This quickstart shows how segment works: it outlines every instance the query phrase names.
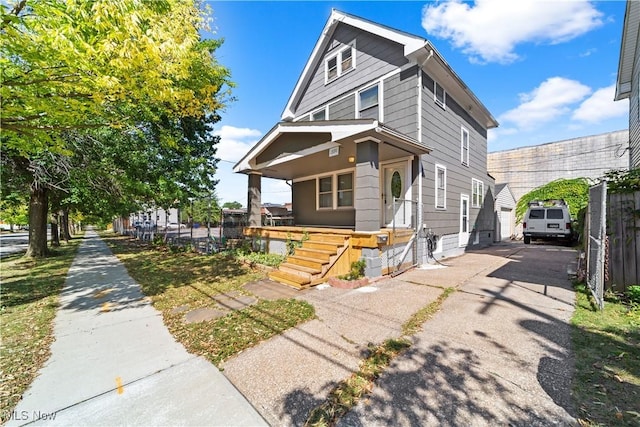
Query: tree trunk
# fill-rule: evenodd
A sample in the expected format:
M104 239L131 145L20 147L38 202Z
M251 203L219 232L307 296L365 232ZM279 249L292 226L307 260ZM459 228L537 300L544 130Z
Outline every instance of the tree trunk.
M60 247L59 230L58 226L59 220L59 216L57 212L52 214L52 219L50 223L51 227L51 245L56 247Z
M27 251L25 256L30 257L46 257L48 253L47 242L47 228L48 206L48 190L42 187L34 188L32 187L30 192L29 213L29 242Z
M61 230L62 238L68 243L71 238L70 232L69 219L69 211L66 207L60 211L61 225Z

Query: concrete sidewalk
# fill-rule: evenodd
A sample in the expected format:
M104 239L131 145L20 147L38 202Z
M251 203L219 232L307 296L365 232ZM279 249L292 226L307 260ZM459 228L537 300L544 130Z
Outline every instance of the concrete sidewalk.
M93 230L88 230L70 270L62 293L54 327L55 340L51 348L51 356L13 413L8 426L31 424L58 425L224 425L250 426L266 425L265 421L235 387L207 360L188 353L170 334L163 323L161 314L153 308L123 266Z
M319 287L302 293L298 296L315 306L317 318L288 331L238 355L225 363L224 372L272 425L303 425L312 409L324 401L335 385L357 370L369 343L379 344L388 338L401 336L401 325L416 311L436 299L444 287L454 287L458 290L445 301L443 308L413 339L413 346L395 361L376 383L373 392L340 421L338 425L351 426L532 425L573 425L570 391L572 364L569 320L573 311L574 295L566 272L577 257L574 250L552 246L516 243L499 245L444 261L446 268L415 269L393 278L386 278L368 287L352 290Z

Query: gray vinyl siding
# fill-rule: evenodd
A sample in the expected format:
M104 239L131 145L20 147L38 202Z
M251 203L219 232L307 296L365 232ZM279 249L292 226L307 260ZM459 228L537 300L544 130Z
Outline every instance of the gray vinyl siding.
M408 62L403 53L402 45L379 36L356 29L346 24L339 24L329 44L329 48L317 65L313 76L308 85L304 90L304 94L294 109L296 117L309 112L322 105L370 82L400 67ZM341 47L349 44L356 39L356 68L325 85L325 68L324 58Z
M417 99L418 93L417 80L417 66L413 66L398 73L384 80L383 85L384 90L383 101L384 116L383 120L385 124L404 134L418 140L417 129L418 116L417 111Z
M329 105L329 120L338 120L355 119L355 93L343 99L330 104Z
M355 221L355 209L320 210L316 210L316 180L312 179L307 181L294 182L292 188L292 201L294 221L295 225L319 226L354 227Z
M469 196L470 229L482 231L481 238L487 240L494 227L493 200L494 182L487 174L487 150L486 129L472 119L447 91L445 110L435 103L433 91L434 84L432 78L423 72L422 77L422 142L426 145L434 148L433 152L422 157L424 173L423 183L424 223L438 235L458 234L460 227L460 198L462 193ZM446 166L446 210L435 209L435 163ZM484 204L482 208L472 208L472 181L473 177L484 183ZM461 164L461 125L469 131L469 167ZM471 232L471 241L475 238Z
M640 168L640 55L636 55L632 77L632 90L629 101L629 144L630 148L629 161L629 169Z

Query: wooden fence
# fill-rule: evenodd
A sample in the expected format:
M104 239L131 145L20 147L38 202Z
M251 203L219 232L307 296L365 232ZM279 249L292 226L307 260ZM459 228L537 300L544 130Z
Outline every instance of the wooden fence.
M608 266L606 288L624 292L630 285L640 285L640 190L630 194L609 194L607 202L607 234L609 239Z

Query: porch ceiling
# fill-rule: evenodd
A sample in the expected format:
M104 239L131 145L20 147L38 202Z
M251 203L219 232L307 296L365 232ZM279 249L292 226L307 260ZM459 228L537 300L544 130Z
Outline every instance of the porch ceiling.
M383 161L411 155L419 155L431 152L430 148L420 144L415 140L372 119L310 122L282 122L277 125L251 149L243 159L234 166L234 172L245 173L258 172L267 177L281 179L293 179L353 167L354 163L348 161L356 155L356 141L370 139L379 142L379 160ZM338 154L329 158L329 149L338 147Z

